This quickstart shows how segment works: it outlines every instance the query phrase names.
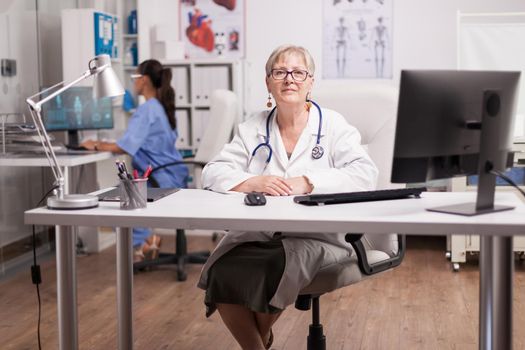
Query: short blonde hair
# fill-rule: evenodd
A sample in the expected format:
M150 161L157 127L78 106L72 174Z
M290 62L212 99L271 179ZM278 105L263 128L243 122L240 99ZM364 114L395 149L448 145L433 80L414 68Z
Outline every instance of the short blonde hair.
M271 75L271 71L274 65L278 60L284 56L289 55L293 53L301 55L306 63L307 69L310 75L313 76L315 71L315 64L313 59L310 53L304 47L292 45L283 45L278 47L272 52L267 61L265 67L267 77Z

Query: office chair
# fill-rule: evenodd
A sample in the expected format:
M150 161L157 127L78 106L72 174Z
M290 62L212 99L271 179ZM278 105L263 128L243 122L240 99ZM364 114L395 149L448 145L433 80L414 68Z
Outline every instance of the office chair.
M215 90L211 96L210 115L209 121L201 140L201 143L193 159L184 159L180 161L164 164L153 169L150 175L150 182L153 187L159 187L155 177L155 172L161 169L180 164L194 165L194 175L195 183L197 188L201 188L201 173L203 168L222 148L226 143L230 141L235 125L238 120L238 111L237 96L232 91L226 90ZM201 264L205 263L210 253L209 251L191 252L187 252L187 243L185 231L182 229L176 229L176 244L174 253L160 253L157 259L143 261L134 264L134 271L140 270L147 267L170 264L175 264L177 267L177 280L182 281L186 280L185 264L190 263Z
M395 126L397 103L397 90L386 86L376 85L360 85L356 87L335 85L314 90L313 98L321 107L330 108L342 114L348 121L352 125L358 129L362 137L362 143L379 169L378 189L400 187L390 183L390 178L395 130ZM350 256L346 261L327 266L318 272L311 283L300 292L295 304L296 308L304 311L312 309L312 323L309 327L309 334L307 338L307 350L324 350L326 346L326 339L323 333L323 327L320 322L319 299L322 294L356 283L370 276L397 266L401 263L405 253L405 236L394 233L387 235L373 235L354 233L347 233L345 239L352 247L355 253Z

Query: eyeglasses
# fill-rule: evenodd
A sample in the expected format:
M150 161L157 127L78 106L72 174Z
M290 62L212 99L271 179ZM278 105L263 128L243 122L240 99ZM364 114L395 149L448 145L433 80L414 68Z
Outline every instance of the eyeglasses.
M131 74L130 77L132 80L135 80L143 76L142 74Z
M308 76L312 76L307 72L309 71L296 69L294 70L288 71L284 69L272 69L271 71L271 75L274 80L282 80L286 79L289 74L290 74L293 80L298 82L302 82L306 80Z

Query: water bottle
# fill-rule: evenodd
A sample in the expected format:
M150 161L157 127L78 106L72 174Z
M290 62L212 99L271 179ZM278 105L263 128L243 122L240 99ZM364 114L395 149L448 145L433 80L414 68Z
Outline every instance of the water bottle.
M130 13L130 15L128 17L128 33L131 34L137 34L137 12L136 10L132 10Z
M130 48L130 51L132 55L133 62L133 66L137 66L138 64L138 50L137 43L133 43Z

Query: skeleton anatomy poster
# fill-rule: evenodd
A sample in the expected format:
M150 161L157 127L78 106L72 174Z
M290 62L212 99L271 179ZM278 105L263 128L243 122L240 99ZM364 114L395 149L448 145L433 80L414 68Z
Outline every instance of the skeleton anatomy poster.
M187 55L191 58L209 58L216 57L239 58L244 57L244 0L180 0L180 27L181 39L185 44Z
M392 0L323 0L323 79L372 78L392 78Z

